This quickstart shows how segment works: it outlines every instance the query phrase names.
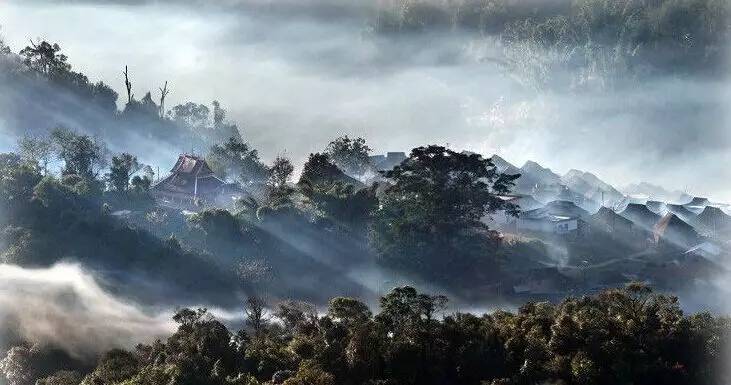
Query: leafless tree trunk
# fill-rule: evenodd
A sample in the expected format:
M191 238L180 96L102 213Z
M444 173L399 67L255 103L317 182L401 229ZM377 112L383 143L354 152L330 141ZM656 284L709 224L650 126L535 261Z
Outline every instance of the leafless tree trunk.
M164 85L164 87L160 88L161 96L160 98L159 111L160 118L164 118L165 110L164 105L165 99L169 92L167 85L167 80Z
M128 104L132 102L133 96L131 92L132 84L130 80L129 79L128 72L128 68L126 65L124 70L123 73L125 77L125 85L127 90L128 98Z

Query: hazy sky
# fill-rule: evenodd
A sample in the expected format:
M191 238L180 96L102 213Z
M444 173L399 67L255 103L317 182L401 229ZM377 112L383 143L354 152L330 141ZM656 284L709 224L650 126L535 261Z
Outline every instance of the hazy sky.
M172 90L167 106L190 100L205 103L218 98L243 130L244 137L255 145L267 160L283 153L300 162L309 152L320 151L331 139L343 134L365 137L376 152L405 151L417 145L436 143L487 154L498 153L518 166L530 158L561 173L573 168L591 171L616 186L644 180L731 202L731 178L726 166L731 163L728 104L731 100L731 83L727 79L699 80L680 78L649 79L633 90L591 96L527 91L488 59L500 49L488 38L477 40L456 34L387 40L367 36L365 23L357 15L359 0L333 2L341 7L290 6L306 2L226 1L229 6L214 8L181 1L83 1L71 5L45 1L4 1L0 1L0 24L7 42L15 52L27 44L28 39L38 37L60 43L74 67L94 80L103 80L123 95L124 87L121 71L125 64L130 67L135 94L139 97L168 81ZM306 4L322 4L324 0L307 0Z

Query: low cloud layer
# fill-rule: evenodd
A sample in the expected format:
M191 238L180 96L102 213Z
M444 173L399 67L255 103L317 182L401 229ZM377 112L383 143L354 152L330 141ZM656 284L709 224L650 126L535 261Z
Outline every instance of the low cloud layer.
M731 142L727 105L731 97L731 83L726 79L684 76L640 78L636 87L593 94L551 91L536 93L499 66L501 47L494 37L470 35L455 31L414 36L385 37L371 34L363 16L373 11L376 1L326 2L227 1L211 7L196 2L82 1L72 4L42 1L28 2L12 1L0 6L0 24L10 46L17 51L33 36L59 42L77 69L111 85L121 94L125 93L120 69L129 64L136 96L170 81L169 106L189 100L204 102L219 99L243 130L244 137L258 147L267 160L283 153L300 162L311 152L321 150L331 138L344 134L365 136L376 152L404 150L426 143L445 144L486 154L497 153L519 165L530 158L561 173L573 167L589 170L617 186L644 180L720 200L731 201L731 186L724 176ZM159 159L151 159L163 168L170 167ZM188 149L170 149L169 154Z
M0 264L0 328L4 333L12 331L18 335L5 337L34 343L49 344L59 347L79 358L91 357L114 347L132 348L138 342L152 342L156 338L166 336L175 329L169 311L149 315L134 304L117 297L102 289L92 276L77 265L59 264L47 269L26 269L10 265ZM14 341L0 341L1 346Z

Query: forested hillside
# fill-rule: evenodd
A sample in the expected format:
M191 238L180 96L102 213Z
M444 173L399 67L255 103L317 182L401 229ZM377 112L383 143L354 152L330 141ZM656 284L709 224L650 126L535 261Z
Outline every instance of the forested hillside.
M345 85L329 97L345 99L344 104L319 103L326 91L310 89L288 113L308 112L320 118L281 122L263 106L256 119L273 121L252 128L234 120L237 98L195 102L180 94L173 104L168 96L176 84L136 84L143 69L119 63L118 78L98 80L73 65L75 59L51 36L10 48L0 36L0 146L0 292L0 385L75 385L240 384L331 385L728 384L728 287L731 226L728 203L640 182L628 192L581 164L563 174L529 159L521 168L500 157L498 141L514 133L513 146L527 153L544 143L557 158L575 147L591 146L615 173L626 154L613 154L609 143L617 137L641 149L641 161L678 153L704 163L723 150L725 137L704 126L725 116L723 96L703 88L711 84L722 89L728 67L731 12L725 0L457 0L416 0L331 4L314 0L300 3L230 2L213 11L251 12L296 44L299 31L319 43L313 53L292 52L288 59L338 64L319 70L333 77L319 78L305 69L262 59L262 68L289 73L293 91L314 77L321 85ZM377 96L393 108L359 112L366 115L398 110L403 94L380 94L378 84L361 87L370 78L386 79L408 89L419 113L379 117L406 125L423 118L442 126L437 141L411 137L409 147L377 156L367 129L334 132L324 141L312 139L320 122L339 122L333 109L359 110ZM459 100L422 98L419 83L435 81L438 95L493 88L503 74L521 90L506 97L533 95L502 111L503 95L490 107L468 95ZM446 143L453 128L440 109L457 110L460 123L485 128L482 154ZM326 19L345 32L358 29L358 50L343 52L320 30L307 28ZM252 131L269 129L283 141L311 141L301 162L277 141L267 157ZM567 135L537 139L515 130L514 121ZM247 90L270 109L277 97L263 88ZM469 68L465 88L450 88L455 68ZM494 84L478 83L487 67L499 69ZM258 50L281 37L256 35ZM559 106L536 118L530 112L535 107ZM648 133L633 125L637 115L653 129ZM672 173L678 162L646 169ZM298 17L291 24L275 22L294 10ZM381 144L407 135L394 129ZM708 185L721 186L717 174Z

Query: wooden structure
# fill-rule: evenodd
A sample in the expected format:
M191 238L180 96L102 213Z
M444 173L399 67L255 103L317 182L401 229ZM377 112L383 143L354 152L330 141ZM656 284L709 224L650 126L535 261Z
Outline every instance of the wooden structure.
M199 206L207 202L214 202L224 191L227 185L224 181L218 178L204 159L198 156L186 154L181 154L169 175L152 186L152 194L161 204L171 206Z

